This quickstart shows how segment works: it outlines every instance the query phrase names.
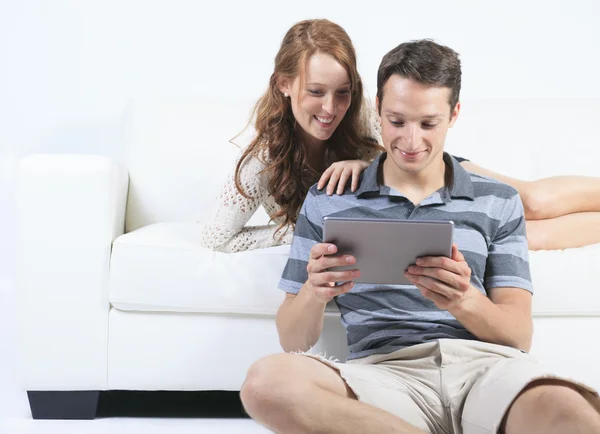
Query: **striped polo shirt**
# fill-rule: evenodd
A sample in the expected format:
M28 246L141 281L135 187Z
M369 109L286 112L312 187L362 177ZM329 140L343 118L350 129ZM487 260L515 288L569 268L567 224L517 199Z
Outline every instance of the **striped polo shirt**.
M359 188L353 193L347 188L343 195L329 195L312 185L301 209L296 225L289 258L279 284L280 289L296 295L308 278L307 267L310 249L316 244L323 242L323 216L454 221L453 239L472 270L471 284L485 295L489 289L500 287L518 287L533 293L530 275L524 211L518 192L510 186L493 179L468 172L451 155L444 153L444 161L449 174L450 184L433 193L416 206L400 192L392 188L378 184L378 174L387 155L383 153L363 172ZM335 298L347 336L350 359L362 358L375 353L388 353L413 345L444 338L477 339L449 312L438 308L433 302L423 296L414 285L380 285L356 283L352 290Z

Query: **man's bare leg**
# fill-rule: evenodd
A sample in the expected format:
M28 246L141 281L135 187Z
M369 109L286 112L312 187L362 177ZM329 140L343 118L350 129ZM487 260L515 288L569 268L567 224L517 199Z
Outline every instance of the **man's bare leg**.
M312 358L300 355L288 354L280 354L261 359L252 366L241 391L241 398L247 412L253 419L279 434L310 433L346 434L350 433L373 434L393 434L397 433L408 434L424 433L408 423L387 412L357 401L355 396L336 370Z
M579 392L559 381L542 380L539 382L535 382L518 397L509 410L505 423L504 432L508 434L526 433L531 434L600 434L600 414Z

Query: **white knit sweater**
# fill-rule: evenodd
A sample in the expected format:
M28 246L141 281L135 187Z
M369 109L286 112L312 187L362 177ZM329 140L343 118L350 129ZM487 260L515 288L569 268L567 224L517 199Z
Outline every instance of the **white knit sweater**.
M257 226L245 226L248 221L261 205L268 215L272 216L281 209L272 196L268 192L269 174L262 172L266 167L265 163L255 156L246 158L240 169L240 183L242 188L251 198L247 198L241 195L235 186L234 172L229 176L214 205L207 224L203 228L201 241L203 246L211 249L230 253L291 243L293 229L285 227L277 232L276 228L286 219L280 216L267 225Z
M269 216L275 215L281 208L268 192L269 174L264 172L268 156L265 149L258 158L255 156L246 158L240 169L240 183L243 189L251 198L246 198L240 194L235 185L234 173L230 174L213 207L207 224L202 228L201 245L214 250L230 253L263 248L286 244L290 244L293 236L293 227L286 226L279 230L277 229L285 219L280 216L267 225L257 226L245 226L248 221L261 205ZM371 130L371 135L380 141L380 131L374 115L370 118ZM377 156L379 152L373 151L364 156L365 160L371 161Z

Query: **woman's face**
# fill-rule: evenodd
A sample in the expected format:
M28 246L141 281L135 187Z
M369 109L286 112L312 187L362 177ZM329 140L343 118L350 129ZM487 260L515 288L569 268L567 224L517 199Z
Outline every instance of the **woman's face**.
M282 92L287 93L290 99L292 111L297 122L300 127L299 131L305 141L311 141L317 143L321 143L329 139L344 117L351 103L351 85L349 76L345 68L330 55L322 53L315 53L307 62L304 82L301 87L301 81L299 76L293 80L284 80L280 88Z

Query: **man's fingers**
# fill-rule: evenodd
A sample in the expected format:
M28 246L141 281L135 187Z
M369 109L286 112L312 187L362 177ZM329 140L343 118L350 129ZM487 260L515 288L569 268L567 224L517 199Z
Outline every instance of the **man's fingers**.
M457 274L461 274L461 268L458 262L451 258L440 256L433 257L432 255L428 257L422 257L417 259L416 264L417 266L425 268L431 267L434 268L442 268L449 271Z
M449 299L421 285L415 285L419 290L423 296L429 299L435 303L437 307L441 309L445 309L449 305L450 301Z
M465 259L463 255L458 248L459 247L455 244L453 244L452 247L452 258L454 261L461 262L465 261Z
M350 281L360 276L360 273L358 269L352 269L354 270L334 271L328 271L315 274L312 278L312 283L316 286L325 286L326 284Z
M317 259L325 255L332 255L337 252L337 248L334 244L328 243L320 243L315 245L311 248L309 258L312 259Z
M458 293L456 290L445 283L433 278L425 276L413 276L409 278L414 285L418 287L420 286L426 288L430 291L440 295L448 299L453 299Z
M416 276L426 276L438 280L447 284L451 287L458 288L460 283L460 275L446 270L441 268L428 267L410 266L407 271L408 271L409 275Z
M350 291L354 286L354 282L350 281L338 286L324 287L320 287L317 289L317 293L324 298L332 298L336 296Z
M307 272L318 273L331 268L352 265L356 263L356 258L350 255L332 256L326 256L324 255L320 257L315 259L311 259L307 265Z

